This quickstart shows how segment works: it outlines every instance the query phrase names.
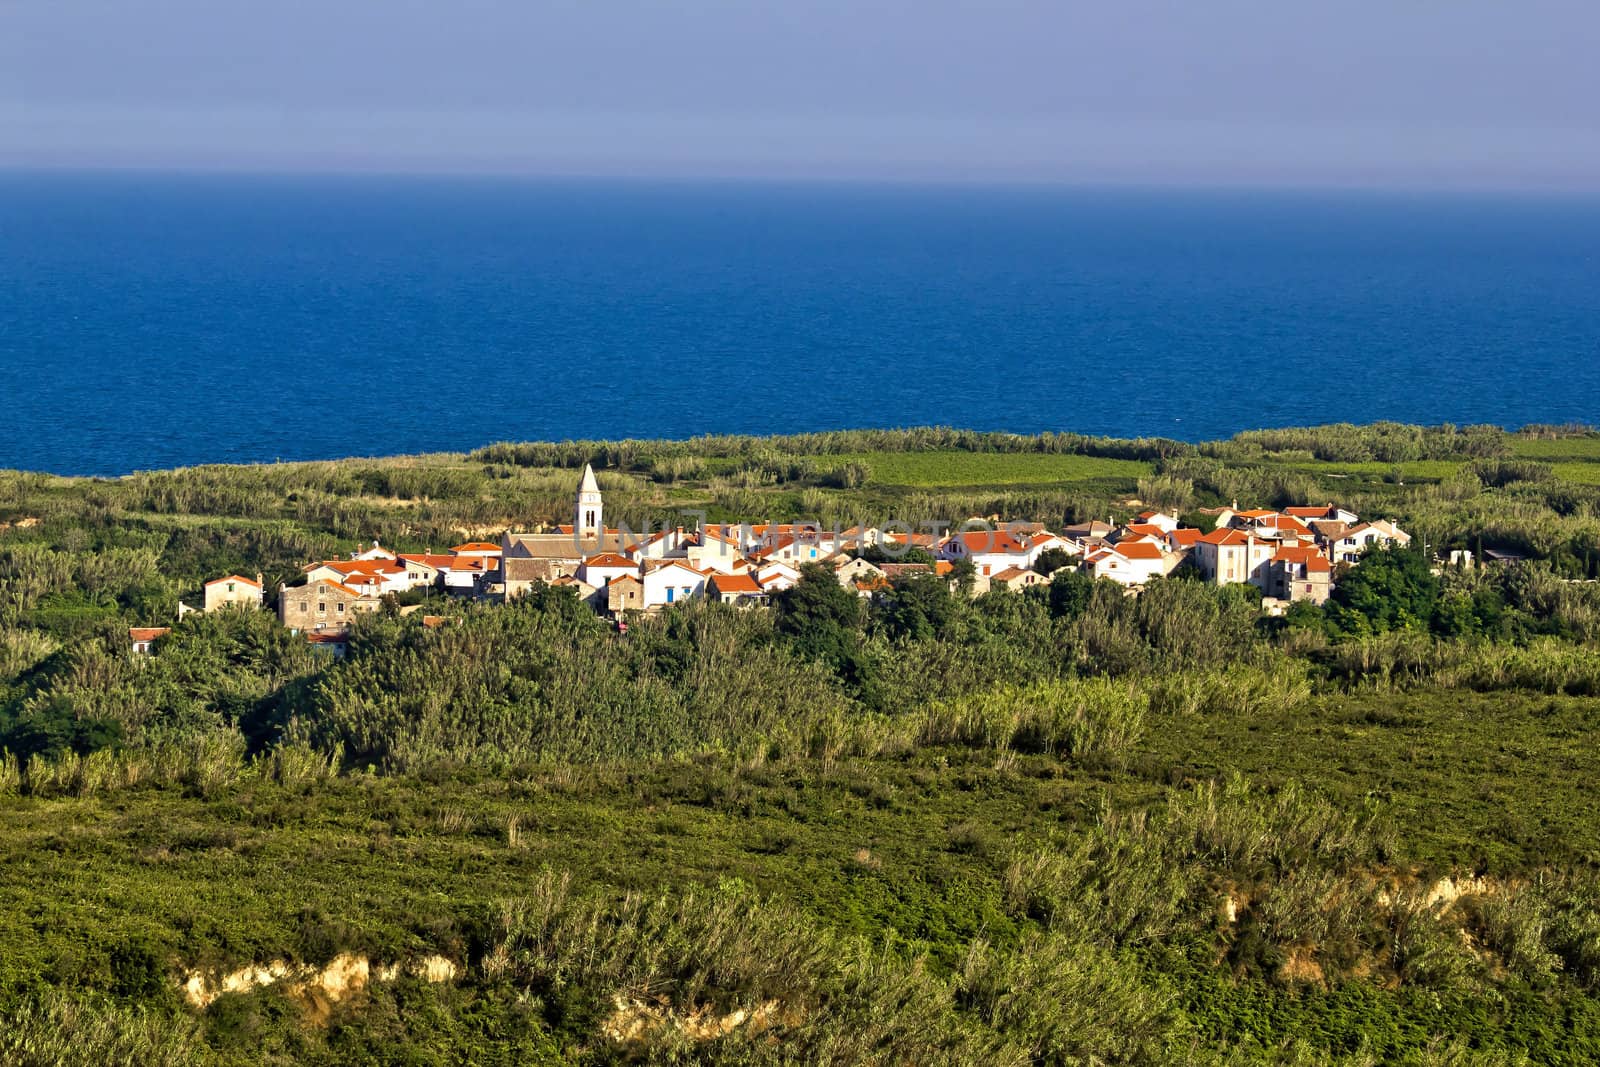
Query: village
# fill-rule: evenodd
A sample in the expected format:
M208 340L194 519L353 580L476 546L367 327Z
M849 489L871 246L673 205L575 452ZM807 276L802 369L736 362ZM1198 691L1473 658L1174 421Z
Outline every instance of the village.
M715 524L637 532L605 526L603 495L591 466L586 466L577 488L572 523L537 532L505 532L499 542L469 541L442 553L396 553L375 542L343 559L308 563L303 581L278 587L277 612L283 626L342 656L354 618L380 610L387 598L426 589L483 601L511 602L539 585L572 590L578 600L625 629L628 617L702 597L741 607L761 607L800 580L802 566L818 563L864 599L891 588L894 581L922 574L944 577L978 595L1000 586L1016 591L1047 583L1063 568L1119 584L1134 596L1149 582L1190 567L1194 578L1213 584L1249 584L1261 592L1264 611L1275 615L1300 600L1322 605L1332 593L1337 573L1375 546L1410 544L1411 536L1383 518L1368 521L1332 503L1271 510L1224 507L1202 511L1214 524L1208 532L1158 510L1144 510L1132 522L1088 521L1053 531L1038 523L971 520L956 528L911 530L903 524L827 529L817 523ZM179 604L178 612L266 608L264 577L231 574L206 582L200 607ZM133 652L146 653L168 627L130 629Z

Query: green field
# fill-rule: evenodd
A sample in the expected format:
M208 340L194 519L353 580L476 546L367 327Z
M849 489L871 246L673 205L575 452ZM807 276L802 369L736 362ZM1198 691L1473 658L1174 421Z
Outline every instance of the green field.
M1123 481L1131 491L1134 481L1153 472L1151 463L1071 454L940 452L904 452L900 453L865 453L814 458L819 464L862 463L871 469L870 484L917 487L1038 486L1065 486L1073 483Z
M465 966L504 902L529 896L547 872L570 872L578 897L739 885L834 934L924 959L934 981L955 980L974 940L1011 951L1037 926L1007 898L1008 870L1043 845L1067 850L1112 813L1159 812L1198 783L1242 773L1267 797L1299 779L1353 813L1373 805L1390 836L1387 862L1358 876L1426 883L1465 869L1504 879L1547 864L1595 863L1600 827L1582 789L1600 773L1600 756L1586 738L1591 701L1520 697L1464 698L1437 693L1370 695L1220 718L1179 716L1158 720L1122 770L1027 754L1004 761L964 749L928 749L893 758L742 765L717 758L613 768L546 769L512 777L346 778L292 786L248 779L193 795L177 789L138 788L76 799L0 799L0 919L14 934L0 969L0 997L46 983L111 992L140 980L145 965L162 974L275 959L323 961L342 951L390 962L439 953ZM1443 1033L1483 1051L1530 1045L1540 1061L1579 1063L1600 1045L1600 1014L1551 988L1537 999L1571 1013L1564 1026L1539 1028L1505 1001L1465 1002L1370 984L1215 979L1211 956L1242 951L1244 934L1207 921L1121 962L1201 1011L1165 1014L1175 1046L1156 1060L1180 1064L1187 1040L1239 1049L1248 1062L1276 1061L1294 1034L1313 1034L1321 1050L1365 1047L1384 1060L1411 1062ZM564 1062L549 1043L583 1038L610 1006L573 993L516 1027L515 991L474 975L438 988L400 982L336 1006L327 1022L303 1028L306 1007L278 990L225 997L200 1016L206 1037L188 1051L224 1061ZM1285 876L1217 862L1203 877L1223 886ZM147 1008L182 1018L171 983L140 993ZM1111 1035L1073 1034L1069 1047L1101 1056L1121 1047ZM494 1023L502 1037L489 1043L476 1028ZM1382 935L1365 950L1383 958Z
M1571 462L1559 462L1552 464L1556 477L1562 481L1585 485L1600 485L1600 457L1595 461Z
M1516 436L1511 438L1511 453L1514 457L1552 462L1573 461L1600 462L1600 435L1552 438L1531 438Z

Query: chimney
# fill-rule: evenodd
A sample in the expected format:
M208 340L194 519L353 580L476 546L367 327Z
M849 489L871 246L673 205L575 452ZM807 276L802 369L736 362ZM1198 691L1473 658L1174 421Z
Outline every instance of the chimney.
M256 584L260 587L264 589L264 577L261 571L256 574Z

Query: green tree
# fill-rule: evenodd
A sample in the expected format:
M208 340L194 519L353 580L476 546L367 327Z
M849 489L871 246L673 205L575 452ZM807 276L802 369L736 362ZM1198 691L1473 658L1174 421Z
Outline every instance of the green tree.
M859 630L863 613L861 600L853 591L842 586L835 575L822 564L808 563L801 567L799 580L791 588L779 592L774 599L776 629L803 655L825 661L848 680L859 681L861 672Z
M947 636L958 619L962 605L950 590L949 582L944 578L930 574L921 574L900 580L887 592L882 595L872 612L875 621L891 639L929 640Z
M1431 625L1437 608L1441 589L1440 581L1430 571L1428 562L1420 551L1392 545L1369 550L1358 563L1339 580L1326 610L1330 620L1337 629L1350 634L1382 633L1398 629L1425 629Z
M1081 616L1089 603L1094 587L1094 579L1074 569L1064 569L1055 573L1049 585L1048 602L1050 613L1053 617L1072 620Z
M1051 548L1041 553L1036 559L1032 567L1035 572L1048 577L1063 568L1073 566L1074 558L1062 548Z

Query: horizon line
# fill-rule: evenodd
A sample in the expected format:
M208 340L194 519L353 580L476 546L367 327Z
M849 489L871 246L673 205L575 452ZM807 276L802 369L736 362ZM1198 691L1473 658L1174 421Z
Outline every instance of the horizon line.
M1094 191L1304 193L1472 195L1518 195L1581 198L1600 197L1600 182L1461 180L1455 181L1266 178L1122 178L1075 176L998 176L965 174L793 173L724 170L666 171L659 172L461 167L336 166L330 165L274 166L221 161L207 164L156 162L64 162L0 160L0 175L163 176L178 178L294 178L455 180L539 183L582 182L650 185L851 186L930 188Z

